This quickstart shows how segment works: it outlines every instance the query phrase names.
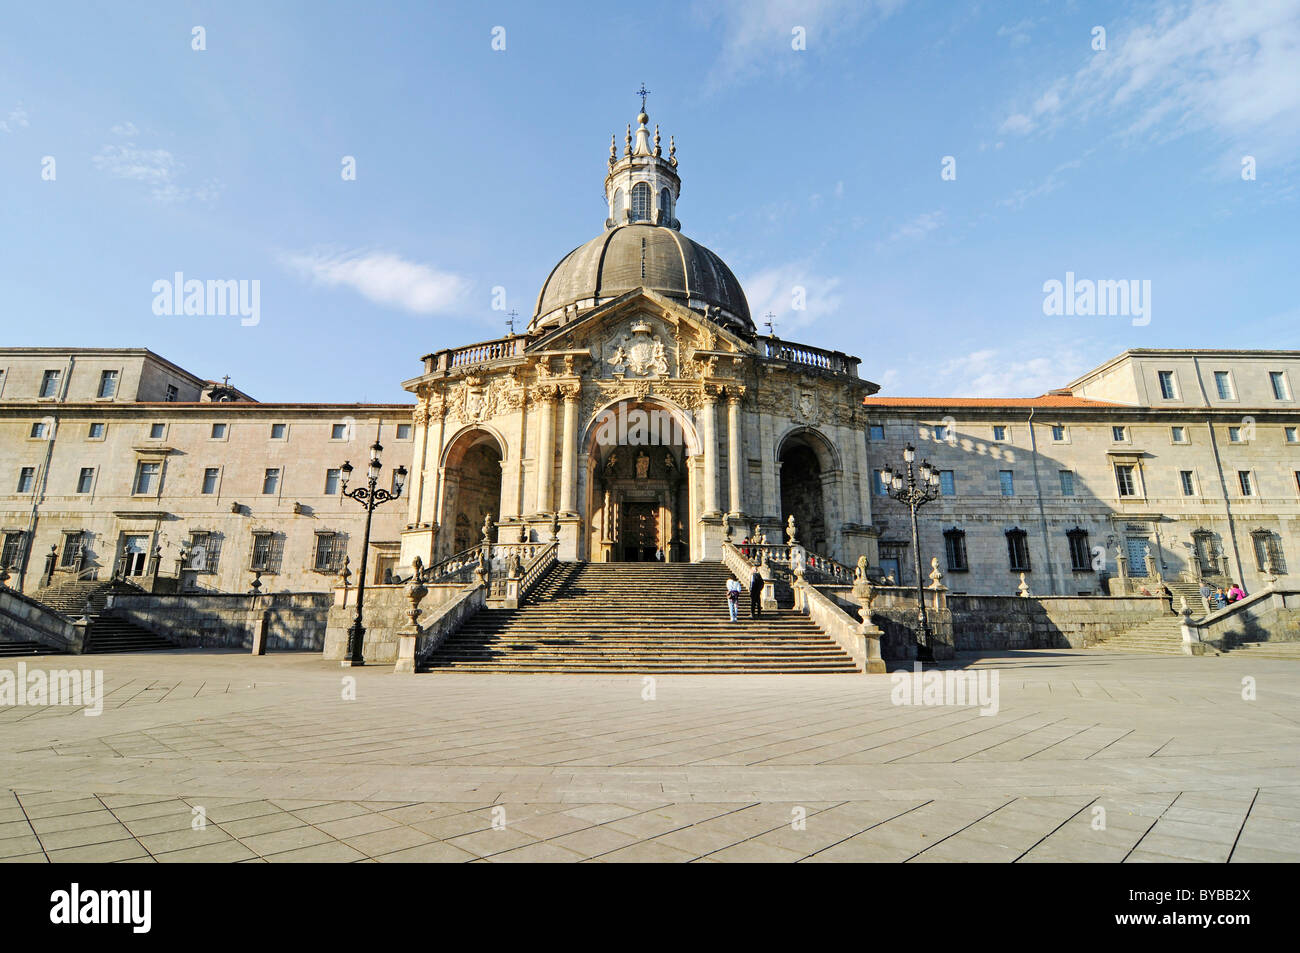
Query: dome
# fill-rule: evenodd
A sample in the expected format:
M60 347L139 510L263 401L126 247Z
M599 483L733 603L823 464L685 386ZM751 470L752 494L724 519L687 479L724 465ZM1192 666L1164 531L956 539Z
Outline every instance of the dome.
M708 315L720 324L748 334L755 333L748 306L738 280L718 255L669 227L644 223L615 226L569 253L555 267L542 286L530 330L539 330L565 323L565 313L576 314L643 286L701 312L720 310Z

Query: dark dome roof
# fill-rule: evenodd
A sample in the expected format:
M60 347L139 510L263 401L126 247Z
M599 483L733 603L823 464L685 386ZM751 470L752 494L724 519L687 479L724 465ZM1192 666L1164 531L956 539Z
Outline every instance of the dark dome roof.
M719 322L750 334L755 330L742 288L730 269L715 253L668 227L641 223L616 226L571 252L558 263L542 286L530 331L563 324L565 309L584 311L637 288L646 287L702 312L711 307L720 308Z

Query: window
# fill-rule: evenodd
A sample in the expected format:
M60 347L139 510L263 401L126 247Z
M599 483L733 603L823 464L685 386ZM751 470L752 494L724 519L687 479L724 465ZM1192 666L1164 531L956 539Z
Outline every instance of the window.
M262 491L263 495L275 495L278 491L281 474L280 468L268 468L265 470Z
M218 440L222 440L226 439L228 426L226 423L214 423L211 427L211 439Z
M613 202L613 218L616 224L623 220L623 211L625 206L624 191L620 188L615 191Z
M1252 540L1257 570L1262 573L1282 575L1287 573L1280 538L1276 533L1262 529L1252 531Z
M1133 497L1138 496L1135 470L1135 466L1130 464L1116 464L1115 469L1117 488L1120 497Z
M1112 440L1115 442L1126 442L1127 438L1127 434L1126 427L1117 425L1112 427Z
M1285 439L1287 443L1295 443L1300 442L1300 430L1295 426L1289 426L1284 428Z
M935 442L948 442L949 438L948 427L941 425L932 427L932 435Z
M160 470L160 464L141 462L137 467L133 493L138 495L154 493Z
M250 563L250 571L273 572L278 571L282 548L282 538L268 532L254 532Z
M88 494L92 491L95 473L95 468L91 467L82 467L80 471L77 484L77 494Z
M202 487L202 494L207 495L212 495L216 493L219 484L220 470L216 467L205 468L204 473Z
M1029 554L1027 544L1027 535L1024 530L1017 528L1006 532L1009 561L1009 568L1013 571L1030 571Z
M1183 426L1173 426L1171 429L1171 439L1174 444L1184 444L1188 443L1186 428Z
M41 420L32 424L29 436L34 439L45 439L47 431L47 424Z
M1174 400L1177 396L1174 373L1173 371L1159 371L1158 375L1161 397L1166 400Z
M81 567L85 544L85 534L80 531L64 532L64 542L58 566L62 569L77 569Z
M873 441L883 440L885 435L883 425L877 424L871 424L869 427L869 439Z
M271 439L276 440L282 440L286 438L287 432L287 425L283 423L273 423L271 426Z
M1060 424L1051 426L1052 438L1054 442L1064 442L1066 438L1066 429L1064 425L1058 425Z
M994 442L1004 442L1007 438L1006 434L1007 428L1002 425L995 425L992 429Z
M659 208L662 214L661 221L666 222L670 216L671 202L671 195L667 187L660 190L659 201Z
M165 424L161 423L152 423L150 427L149 436L150 439L163 439L165 432Z
M101 422L97 422L89 424L87 439L94 440L102 440L105 436L105 424Z
M955 496L955 480L954 471L950 470L939 470L940 484L940 491L942 496Z
M1188 470L1180 471L1180 483L1183 496L1190 497L1196 495L1195 480L1193 471Z
M19 531L13 531L4 533L3 543L0 547L0 567L9 570L19 569L24 549L25 532Z
M1075 495L1075 475L1073 471L1058 471L1058 476L1060 485L1061 495L1067 497L1071 497Z
M32 493L34 485L35 467L21 467L16 492L20 494Z
M948 572L969 572L967 557L964 531L954 527L944 532L945 548Z
M1000 492L1003 497L1010 497L1014 496L1014 478L1013 471L1007 470L999 471Z
M222 538L219 534L208 531L193 531L190 536L189 553L187 568L198 572L209 573L215 573L218 567L221 549Z
M399 440L406 440L411 438L412 430L412 424L398 424L396 428L396 438Z
M342 440L347 439L347 424L336 424L332 424L331 439L336 440Z
M316 545L314 561L314 570L318 572L337 572L341 567L345 549L345 539L343 534L319 532L316 537Z
M101 374L97 395L101 399L108 398L112 398L116 393L118 381L118 371L114 370L104 370Z
M1226 371L1216 371L1214 374L1215 386L1218 397L1222 400L1231 400L1235 399L1235 392L1231 378L1230 373Z
M647 183L641 182L634 185L631 192L632 206L632 221L649 221L651 217L651 189Z
M337 468L327 469L324 491L325 495L335 495L339 493L341 474L341 470Z
M1273 396L1276 400L1283 401L1289 401L1292 399L1288 381L1284 372L1280 371L1274 371L1269 374Z
M1091 551L1088 540L1087 530L1077 527L1067 532L1072 572L1091 571Z
M52 398L58 396L58 388L61 375L61 371L57 370L46 370L43 375L38 396L42 398Z
M886 496L889 489L884 482L883 477L883 471L875 469L872 473L872 483L873 493L878 496Z
M165 399L166 402L176 402L178 395L178 388L174 385L169 384L166 386Z
M1247 497L1254 496L1254 486L1251 472L1247 470L1238 471L1239 485L1242 495Z
M1238 426L1229 426L1228 431L1229 441L1232 443L1242 443L1242 428Z

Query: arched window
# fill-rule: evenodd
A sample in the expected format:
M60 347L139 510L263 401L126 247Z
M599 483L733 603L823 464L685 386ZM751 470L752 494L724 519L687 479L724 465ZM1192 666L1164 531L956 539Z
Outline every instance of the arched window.
M612 213L612 217L616 224L622 220L622 214L624 207L624 191L619 187L614 194Z
M651 189L649 184L642 182L634 185L632 192L632 221L648 221L651 217Z
M660 219L665 222L671 218L671 198L669 189L665 187L661 190L659 198L659 208L662 214Z

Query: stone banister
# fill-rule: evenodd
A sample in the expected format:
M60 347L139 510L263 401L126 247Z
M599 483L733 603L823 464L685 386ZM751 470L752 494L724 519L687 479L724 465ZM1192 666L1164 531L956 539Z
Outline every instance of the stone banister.
M774 337L759 338L760 354L765 357L820 369L857 378L859 359L838 351L831 351L807 345L784 341Z
M438 351L426 358L426 373L451 370L457 368L482 364L522 356L528 339L525 335L511 335L506 337L457 348Z

